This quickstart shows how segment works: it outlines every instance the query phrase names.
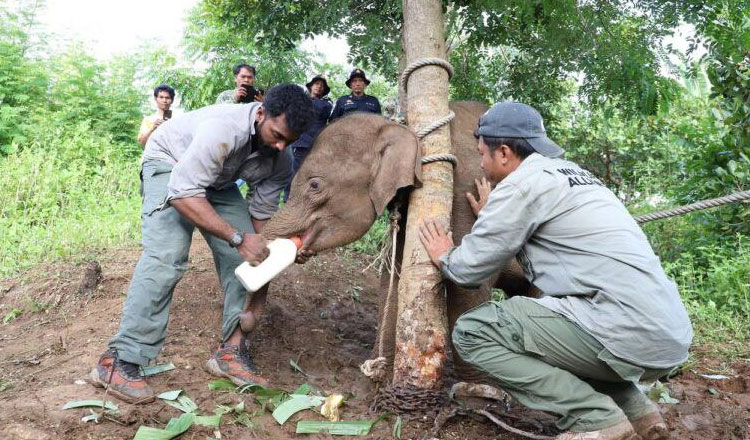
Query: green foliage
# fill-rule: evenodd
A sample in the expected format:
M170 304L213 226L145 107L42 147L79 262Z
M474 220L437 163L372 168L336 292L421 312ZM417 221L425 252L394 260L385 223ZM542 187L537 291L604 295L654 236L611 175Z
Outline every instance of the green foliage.
M135 80L139 73L138 65L126 57L119 57L106 64L97 61L78 44L74 44L57 54L48 54L43 46L35 41L48 38L35 29L35 15L41 2L27 1L13 9L0 5L0 157L11 153L31 143L35 133L43 131L48 127L76 124L85 120L92 128L109 134L118 142L132 141L141 118L140 111L142 96Z
M691 8L695 12L688 17L690 22L695 24L699 32L694 44L703 43L709 52L705 58L708 65L708 74L713 87L713 95L722 97L722 107L726 124L733 127L733 138L727 142L747 145L750 141L750 10L745 0L720 0L713 2L702 2L701 8Z
M144 69L130 57L117 57L108 63L97 62L80 44L73 44L50 55L39 42L47 38L34 27L36 13L43 3L38 1L24 1L12 8L0 3L0 145L0 276L7 276L30 267L39 262L73 256L82 251L104 245L120 244L134 240L138 229L138 156L140 149L135 140L143 97L136 84ZM39 311L39 305L31 304L30 311Z
M18 13L0 4L0 157L11 153L28 140L28 133L33 127L32 118L34 111L45 99L49 73L42 62L27 56L28 52L33 49L29 31L33 22L35 7L25 8L18 8Z
M450 58L457 67L454 83L454 97L480 99L513 97L544 108L545 104L557 101L563 95L559 82L575 76L583 80L582 95L596 103L616 97L628 111L650 114L656 111L659 101L672 92L671 84L660 77L658 43L679 22L678 8L665 8L655 1L634 7L631 2L597 0L590 2L513 1L501 2L482 0L444 1L443 3L447 24ZM399 70L398 61L401 54L402 4L395 0L326 0L322 1L304 0L285 1L255 0L250 8L242 0L215 0L202 4L192 21L204 27L216 27L226 35L245 35L246 44L286 51L294 47L302 38L323 34L346 38L351 48L349 56L353 63L379 72L394 83Z
M14 308L5 314L3 318L3 324L7 324L11 322L23 314L23 310L16 308Z
M387 214L384 214L374 222L367 234L366 234L358 240L346 247L348 248L369 255L373 256L378 254L384 242L392 238L388 236L389 228Z
M0 207L0 275L5 276L30 267L40 261L74 257L81 251L105 245L114 245L133 242L139 230L138 163L106 135L94 132L88 124L80 123L71 127L51 127L43 134L39 133L29 146L21 151L0 161L0 194L3 201Z
M152 79L156 82L167 82L181 92L181 105L188 110L215 103L217 97L222 91L235 88L233 69L237 64L245 63L256 66L256 86L266 90L274 85L287 82L303 84L309 64L307 54L297 49L295 45L264 45L262 36L266 34L260 29L277 29L260 27L257 23L249 26L239 25L240 12L255 9L244 4L235 11L227 11L215 2L201 2L192 12L184 38L185 54L191 64L189 68L179 65L174 57L162 51L153 52L150 60L153 66Z
M654 116L629 116L612 103L594 107L573 99L563 100L551 109L554 117L549 127L552 137L567 149L566 157L581 164L596 174L627 203L634 212L643 213L724 195L746 187L750 178L750 164L745 153L727 146L727 134L731 131L717 115L721 100L709 97L709 86L701 64L688 68L679 66L681 91ZM653 240L663 258L671 259L692 248L730 241L737 233L750 234L750 224L747 220L750 209L746 204L736 204L694 214L682 219L676 219L645 226L650 236L669 236L671 240Z
M727 244L696 248L684 253L674 260L663 262L666 271L677 283L696 330L695 342L699 344L716 343L730 344L734 342L742 344L750 339L750 242L747 236L737 235L731 243Z

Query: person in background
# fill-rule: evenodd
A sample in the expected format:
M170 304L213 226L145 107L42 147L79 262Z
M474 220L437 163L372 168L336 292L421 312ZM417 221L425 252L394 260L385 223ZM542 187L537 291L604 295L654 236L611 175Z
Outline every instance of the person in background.
M141 123L138 136L138 142L143 146L145 146L151 134L165 121L171 118L171 106L174 100L175 95L175 91L172 87L162 84L155 88L153 92L154 100L157 106L157 111L152 115L144 117Z
M382 114L381 106L377 98L364 93L366 88L370 83L363 70L357 68L353 70L345 84L351 89L352 93L339 98L331 115L330 120L331 122L345 115L355 112L369 112L378 114Z
M294 159L293 164L292 177L296 174L305 158L312 148L316 137L327 123L331 113L332 107L331 101L327 96L330 91L327 81L322 75L315 75L306 85L307 89L311 96L314 110L314 118L312 126L299 137L291 146ZM285 189L284 201L288 200L291 183L291 180Z
M216 100L216 104L263 102L264 90L255 88L256 67L246 64L238 64L233 70L235 84L237 88L224 91L219 94Z

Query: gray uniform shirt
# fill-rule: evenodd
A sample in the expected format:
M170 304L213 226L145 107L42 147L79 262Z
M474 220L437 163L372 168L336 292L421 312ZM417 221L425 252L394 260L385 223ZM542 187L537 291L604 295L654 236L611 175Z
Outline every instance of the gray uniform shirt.
M236 103L235 97L236 89L232 89L221 92L216 99L216 104L232 104Z
M460 245L441 257L444 276L461 285L477 285L499 271L514 256L524 268L526 278L543 292L538 303L577 322L615 356L639 366L651 368L669 368L685 361L692 338L692 327L675 285L666 275L643 233L622 204L595 176L569 161L548 158L534 153L493 189L470 234L464 236Z
M260 103L212 105L190 112L165 122L150 136L143 153L142 160L159 160L174 165L168 187L167 203L170 199L190 197L205 197L206 188L222 189L235 184L236 180L241 178L252 185L254 189L249 208L251 216L259 220L268 219L276 212L280 193L291 176L292 157L288 149L282 152L262 145L252 152L252 138L255 134L254 122Z

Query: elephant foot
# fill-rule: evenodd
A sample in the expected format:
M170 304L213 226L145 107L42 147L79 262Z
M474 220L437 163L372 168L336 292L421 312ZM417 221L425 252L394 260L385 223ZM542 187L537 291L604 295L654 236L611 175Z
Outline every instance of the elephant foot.
M487 404L487 400L495 401L507 407L511 400L510 395L501 389L490 385L484 384L464 382L458 382L452 386L449 394L450 398L465 404L467 408L475 409L484 408Z
M255 316L252 311L246 311L240 315L239 320L240 329L244 335L246 335L256 328L258 324L258 320Z

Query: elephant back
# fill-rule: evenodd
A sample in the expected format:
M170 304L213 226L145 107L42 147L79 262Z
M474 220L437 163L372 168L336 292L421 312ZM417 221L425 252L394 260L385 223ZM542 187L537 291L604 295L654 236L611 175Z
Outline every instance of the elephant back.
M478 124L479 117L487 111L489 107L482 103L474 101L457 101L450 103L450 108L456 115L451 124L451 139L454 153L458 159L458 166L454 174L453 207L452 229L455 242L459 245L463 236L470 231L475 219L465 195L468 192L476 193L475 179L480 179L483 175L480 165L480 158L477 151L477 139L472 135Z

